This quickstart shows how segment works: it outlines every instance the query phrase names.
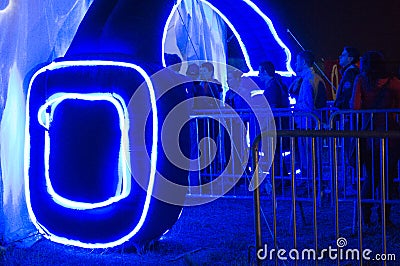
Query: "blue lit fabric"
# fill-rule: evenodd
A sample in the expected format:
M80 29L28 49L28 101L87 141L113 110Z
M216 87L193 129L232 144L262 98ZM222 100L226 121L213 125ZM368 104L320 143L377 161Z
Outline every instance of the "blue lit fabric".
M0 12L0 49L1 53L0 76L0 116L1 120L0 141L1 157L0 208L0 238L4 238L6 243L13 242L19 239L25 239L17 244L30 245L38 238L25 238L36 231L28 217L24 196L23 163L25 104L26 90L25 75L38 65L59 56L63 56L71 41L81 20L90 4L90 0L61 1L57 0L42 1L38 0L28 1L20 0L5 1L9 6L3 6Z
M226 27L221 17L209 7L200 1L190 0L182 0L172 18L168 29L165 44L165 51L168 53L174 53L179 54L183 61L202 60L212 61L222 63L227 63L226 44ZM225 82L226 78L226 69L219 69L220 65L216 65L215 76L220 82Z
M290 65L291 59L291 54L288 48L282 40L269 16L267 8L265 4L260 8L250 0L235 1L227 0L203 0L199 1L189 0L182 0L180 3L176 13L172 19L168 29L168 35L166 39L166 51L169 53L181 53L183 60L210 60L220 62L226 62L226 44L225 40L228 27L234 36L227 36L230 41L237 41L243 54L250 75L257 75L252 71L256 71L260 62L267 60L274 62L278 72L286 76L295 75ZM224 71L217 70L217 78L223 81L225 78L221 76Z

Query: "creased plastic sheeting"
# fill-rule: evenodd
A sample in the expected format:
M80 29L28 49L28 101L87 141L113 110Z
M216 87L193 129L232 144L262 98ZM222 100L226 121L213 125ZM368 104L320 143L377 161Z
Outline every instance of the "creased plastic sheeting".
M168 28L165 51L168 53L177 53L184 61L203 60L212 61L220 63L226 63L226 25L222 18L210 8L202 2L197 0L183 0L174 15ZM226 69L219 69L216 65L215 76L220 82L226 81Z
M0 206L0 240L6 244L17 244L28 246L34 243L39 238L35 234L36 230L29 220L25 201L23 168L25 113L26 83L25 76L38 65L45 63L57 57L63 56L73 37L79 24L92 1L78 0L10 0L8 5L5 9L0 11L0 53L1 57L0 66L0 114L1 122L0 129L1 187Z
M24 139L24 128L25 120L21 112L25 110L25 97L22 91L21 78L15 63L11 69L9 77L9 86L6 109L5 108L2 123L0 130L1 142L1 157L3 184L3 195L4 229L4 236L7 243L23 239L30 235L35 235L35 228L30 222L25 203L23 175L23 160L24 146L23 137ZM26 245L38 238L38 235L20 242L20 244Z

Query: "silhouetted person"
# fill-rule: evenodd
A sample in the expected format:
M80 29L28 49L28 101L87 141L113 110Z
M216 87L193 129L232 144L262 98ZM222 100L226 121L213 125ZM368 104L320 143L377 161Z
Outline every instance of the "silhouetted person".
M259 70L259 76L263 86L264 92L264 96L266 97L271 108L289 108L289 97L288 90L287 86L283 82L281 76L275 72L275 67L272 62L268 61L260 63Z
M164 56L166 65L168 67L172 70L178 73L180 72L182 64L182 61L180 57L176 54L170 54L166 53Z
M325 84L321 77L317 74L315 72L313 68L314 56L310 51L302 51L297 55L296 62L296 74L302 79L299 91L299 95L295 106L295 110L306 112L314 112L315 110L326 106L326 89ZM301 159L301 169L303 173L312 172L312 162L311 157L312 153L311 140L304 137L299 137L298 140L299 152ZM314 125L313 121L309 117L301 116L295 117L296 127L300 129L311 129Z
M218 138L219 132L219 122L212 118L212 117L219 113L220 104L219 100L222 89L220 82L214 78L214 67L212 63L208 62L203 62L200 67L199 73L200 85L195 87L194 96L194 107L197 113L206 115L201 118L199 118L197 123L198 135L198 139L200 140L206 137L213 139L217 145L217 150L219 150L221 144ZM221 167L220 163L220 159L217 155L211 164L205 168L202 177L202 181L203 183L211 181L214 173L215 175ZM203 156L209 156L213 151L210 149L211 145L207 140L204 144L204 152ZM205 167L205 161L202 156L200 161L201 167ZM209 97L206 99L199 99L199 97ZM210 113L209 110L213 110L215 111Z
M349 103L352 96L354 82L355 78L359 73L359 68L357 65L360 55L357 49L353 47L345 46L339 58L339 64L341 67L342 77L338 87L335 103L334 101L334 107L341 109L349 109L350 107Z
M273 111L277 108L289 108L289 97L288 90L287 86L283 82L281 76L275 72L275 67L272 62L268 61L260 63L259 70L259 76L263 86L264 91L264 95ZM289 139L285 138L281 139L277 138L276 143L274 160L275 160L275 175L281 175L281 164L282 166L282 174L287 175L287 168L283 161L282 153L289 150ZM285 129L289 129L289 121L287 117L274 117L275 125L277 130Z
M360 74L356 77L351 102L351 107L357 110L362 109L388 109L400 107L400 80L395 77L387 73L385 60L383 56L380 52L374 51L370 51L361 56L360 69ZM363 199L372 199L373 191L379 186L381 181L380 176L381 167L380 148L380 143L379 139L360 139L360 145L361 163L366 167L367 173L362 188L361 195ZM394 179L397 175L397 162L399 158L399 139L389 138L388 153L388 159L387 190L391 199L397 192L397 188L394 184ZM398 125L396 120L394 114L384 115L386 114L374 114L374 117L365 116L362 122L362 126L361 130L370 130L372 125L372 130L379 131L398 130ZM367 226L371 225L371 209L373 204L369 203L363 203L362 208L362 213L364 222ZM386 205L386 217L388 226L393 224L389 219L391 207L390 205ZM381 213L378 210L378 219Z

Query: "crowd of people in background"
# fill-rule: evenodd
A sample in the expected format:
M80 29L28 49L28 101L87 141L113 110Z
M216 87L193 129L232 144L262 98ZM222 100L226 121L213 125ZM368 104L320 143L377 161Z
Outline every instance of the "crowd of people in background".
M400 107L400 80L387 70L383 54L377 51L368 51L360 57L360 52L355 47L345 46L339 56L338 61L340 67L341 78L336 92L336 96L330 107L335 110L395 109ZM313 53L309 51L302 51L297 55L295 66L296 77L288 84L284 82L281 76L277 74L273 62L265 61L260 63L257 83L273 111L277 108L292 108L297 111L310 112L327 107L328 91L326 83L314 69L315 59ZM242 86L245 78L242 71L236 69L227 71L227 81L228 89L224 97L221 82L214 78L214 65L209 62L205 62L200 65L194 63L188 65L186 75L194 80L193 91L189 94L195 98L193 108L198 110L207 109L218 109L224 98L224 103L239 112L250 108L249 101L252 97L251 93L246 86ZM380 183L380 176L379 141L362 140L361 145L361 164L366 170L366 175L362 187L361 196L365 199L371 199L374 190ZM399 140L390 137L389 141L388 180L389 195L392 199L398 191L393 182L398 172L397 166L400 157ZM310 156L312 149L310 142L304 136L297 139L301 169L302 173L312 169L312 163ZM216 141L219 134L217 121L211 120L205 120L197 125L198 129L199 139L208 136ZM387 119L378 115L372 130L399 130L399 123L392 115ZM372 203L364 203L362 211L365 225L370 225ZM296 129L311 129L309 121L300 116L294 119ZM344 141L345 159L349 164L352 151L351 140L347 137ZM347 186L348 194L355 193L354 182L347 177L344 182ZM286 129L289 125L283 124L281 119L274 119L278 129ZM196 101L196 97L202 96L210 97L219 101ZM345 121L342 129L353 129L354 125L349 121ZM386 212L387 220L390 225L390 205L387 205ZM357 125L361 130L370 125ZM295 99L295 103L292 107L289 98ZM225 146L230 146L230 141L224 141ZM282 150L279 144L275 150ZM225 152L225 157L230 157L229 153ZM250 121L244 119L245 124Z

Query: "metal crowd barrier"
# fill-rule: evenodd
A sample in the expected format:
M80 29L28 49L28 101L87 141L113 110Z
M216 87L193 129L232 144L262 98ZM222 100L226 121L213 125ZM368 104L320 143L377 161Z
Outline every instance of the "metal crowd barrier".
M364 236L362 218L362 204L371 203L379 204L380 208L381 248L382 255L387 253L386 203L399 203L398 200L389 199L388 174L388 161L389 149L395 149L400 147L388 147L389 139L400 138L400 131L380 131L374 130L374 118L379 117L378 121L387 123L389 115L398 120L400 110L369 110L367 111L335 111L329 117L329 123L325 130L318 129L301 129L277 130L277 139L290 138L292 155L295 140L301 138L311 138L312 155L312 194L310 198L312 203L313 238L314 250L320 251L320 229L318 225L317 212L321 210L320 205L321 194L326 190L330 195L330 206L334 208L334 227L336 239L340 239L344 230L340 225L340 202L353 201L354 205L353 234L357 226L357 248L360 254L365 250ZM366 170L362 168L361 159L362 143L366 144L375 140L380 146L371 146L379 156L380 163L379 176L380 184L371 183L374 188L379 185L379 193L373 191L371 198L361 197L363 183ZM290 220L293 244L294 249L298 248L298 231L296 204L300 198L296 191L299 187L296 183L298 176L292 171L291 176L291 220ZM354 177L350 179L355 185L356 195L352 197L346 195L346 166L349 162L345 160L345 147L351 143L347 139L352 139L355 143ZM279 236L277 232L277 212L276 208L279 197L277 190L276 177L274 179L275 163L272 164L271 171L272 200L271 200L273 224L271 235L273 239L273 249L278 250L278 243ZM255 221L256 235L256 250L262 249L261 216L260 211L262 186L254 190ZM326 173L318 172L318 155L324 147L317 140L327 140L328 152L322 152L329 158L323 158L325 165L330 167ZM257 180L259 173L258 169L259 165L258 160L259 155L258 148L260 134L255 140L252 148L254 168L254 179ZM361 257L350 265L369 263ZM367 119L372 121L369 128L363 128L361 124L368 124ZM342 262L344 258L337 256L337 266ZM323 182L327 182L325 190L320 187ZM278 258L275 254L274 259L275 265L278 265ZM291 162L293 166L295 161L293 154ZM297 265L298 261L296 259L293 263ZM382 261L382 265L386 265L386 261ZM319 260L314 260L316 266ZM376 243L371 247L376 248ZM262 134L270 134L270 131ZM386 195L382 198L378 195ZM339 188L343 189L342 193ZM324 226L323 230L327 230Z
M201 163L210 162L209 166L199 170L190 172L188 196L201 197L210 197L219 196L221 191L227 191L224 185L231 186L233 181L237 183L224 197L251 198L252 194L249 188L253 172L251 161L250 144L260 132L260 125L255 119L254 115L246 110L229 111L225 110L202 110L192 114L191 126L192 132L191 139L193 139L191 159L200 158L192 169L199 169ZM289 138L278 137L276 141L275 164L277 168L273 176L282 184L280 188L282 199L290 197L287 185L291 172L296 173L297 181L303 183L305 188L303 198L308 199L312 192L311 185L311 171L305 172L308 166L312 166L312 153L317 154L318 166L318 174L322 171L319 154L320 145L315 144L311 151L311 138L304 138L304 144L306 148L304 152L304 157L307 161L303 168L303 173L300 172L301 164L297 155L295 160L295 155L298 151L296 142L291 146ZM318 114L298 111L289 108L287 109L274 109L273 113L276 129L280 130L284 129L291 130L299 127L303 130L312 129L320 130L322 126ZM259 168L261 172L269 177L273 174L270 170L270 159L275 155L268 155L268 151L260 151L261 158L265 157ZM267 178L263 191L265 196L270 196L270 178ZM232 151L226 152L230 148L227 141L230 137L236 139L239 145L234 145ZM211 183L208 190L200 189L191 189L192 186L197 186L206 183ZM243 132L237 129L240 122L244 123L246 130ZM223 130L223 125L231 130L232 135L228 136L227 132ZM229 152L232 158L232 164L228 166ZM218 178L224 182L213 183ZM215 144L208 140L213 139ZM212 156L215 151L215 157Z
M336 111L329 117L329 129L334 130L365 131L373 131L374 127L378 126L382 132L389 130L389 121L398 123L400 120L400 109L382 109L380 110L356 110ZM354 145L355 140L349 137L335 138L331 139L330 148L330 157L332 161L331 164L335 166L333 174L340 175L335 179L338 179L343 190L340 191L344 199L346 199L347 194L353 195L347 192L348 185L355 185L355 175L356 166L354 160L351 156L352 149ZM390 143L386 142L386 158L388 158L389 144ZM360 169L365 176L365 169ZM371 146L373 140L369 140ZM375 198L375 192L371 197Z
M208 190L189 190L188 196L199 197L214 197L221 196L221 191L225 191L224 186L232 186L239 178L239 182L223 197L246 198L255 198L256 244L258 250L262 244L260 207L263 212L262 205L271 203L272 231L273 247L277 249L280 236L277 230L278 217L277 212L278 201L290 204L287 215L292 236L293 248L297 248L302 239L303 230L302 226L312 220L312 237L315 250L321 250L321 232L323 235L327 225L318 225L318 216L322 209L332 209L332 215L329 219L333 224L337 240L347 229L343 227L341 218L343 205L351 216L351 234L357 234L357 247L360 253L370 241L364 242L365 236L363 230L361 206L366 203L381 205L380 220L382 253L386 254L387 248L386 203L400 203L397 199L389 199L389 189L387 181L389 150L395 148L389 146L389 138L399 138L400 132L374 130L376 117L380 128L388 129L388 121L399 120L400 109L388 110L340 111L334 108L326 108L313 113L298 112L293 109L274 109L273 113L276 126L276 136L271 138L271 142L275 142L277 149L274 154L269 150L256 149L256 144L251 150L250 143L258 144L260 129L256 125L253 115L246 110L234 112L215 110L202 110L192 115L192 138L196 146L203 137L212 137L216 144L206 141L200 142L201 150L211 163L207 168L191 172L190 185L197 185L212 182L217 178L222 178L223 182L216 182L215 186L211 185ZM379 187L379 192L373 190L370 198L361 197L362 188L367 172L361 161L362 144L369 143L380 143L372 146L381 163L380 173L383 186L372 181L372 187ZM231 129L234 135L229 137L239 139L239 145L233 147L232 153L237 154L230 169L221 175L225 169L228 155L225 150L226 134L222 129L222 124ZM262 175L266 179L252 192L251 184ZM303 211L303 203L312 205L312 219ZM267 153L274 158L271 165L262 160L258 163L258 158L267 157ZM244 122L246 128L244 132L237 131L237 125L240 121ZM355 156L350 156L348 147L352 146L355 142ZM246 168L244 172L239 174L235 170L237 165ZM192 158L199 157L199 149L193 149ZM304 148L299 154L299 143L302 139ZM216 148L214 159L207 153ZM242 160L243 155L250 152L248 160ZM361 266L366 262L361 259L355 262ZM275 264L278 265L278 258L274 256ZM399 174L394 185L398 186ZM338 257L337 264L341 264L342 260ZM376 157L371 159L372 166ZM302 219L298 220L298 211ZM363 127L366 123L370 127ZM380 193L386 197L379 197Z

